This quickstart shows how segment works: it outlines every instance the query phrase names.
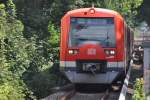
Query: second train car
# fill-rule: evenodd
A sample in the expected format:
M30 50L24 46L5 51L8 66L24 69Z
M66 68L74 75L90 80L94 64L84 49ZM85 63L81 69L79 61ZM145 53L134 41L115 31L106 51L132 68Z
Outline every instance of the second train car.
M93 8L83 8L70 11L65 14L61 21L61 33L60 56L60 69L67 77L72 83L79 84L110 84L115 81L116 81L118 77L123 76L125 76L126 72L127 72L128 66L132 52L133 46L133 34L132 32L125 22L124 18L118 13L116 11L105 9L99 8L95 8L91 7Z

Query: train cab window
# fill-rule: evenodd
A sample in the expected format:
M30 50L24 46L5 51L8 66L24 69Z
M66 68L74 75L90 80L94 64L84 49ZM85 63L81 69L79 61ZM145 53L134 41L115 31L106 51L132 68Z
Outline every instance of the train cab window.
M116 38L115 31L114 18L109 17L103 18L84 18L72 17L70 20L70 25L69 42L69 47L77 47L88 43L89 44L98 44L102 46L103 47L115 47L116 45Z

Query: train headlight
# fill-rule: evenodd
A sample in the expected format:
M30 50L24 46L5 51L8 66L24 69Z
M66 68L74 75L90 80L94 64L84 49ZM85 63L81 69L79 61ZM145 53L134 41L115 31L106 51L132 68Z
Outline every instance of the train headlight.
M68 50L68 53L71 54L78 54L79 52L79 50L75 49L71 49L73 50Z
M78 50L74 50L74 54L78 54L79 51Z
M106 55L109 55L109 50L105 50Z
M105 54L108 55L115 55L115 51L113 50L105 50Z
M69 50L68 52L69 54L73 54L73 50Z
M115 53L114 49L113 51L112 49L110 52L111 55L114 55Z

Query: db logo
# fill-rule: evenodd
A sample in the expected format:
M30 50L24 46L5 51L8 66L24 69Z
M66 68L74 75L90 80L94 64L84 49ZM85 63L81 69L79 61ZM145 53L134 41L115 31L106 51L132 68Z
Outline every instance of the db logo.
M96 49L92 48L91 48L87 50L87 54L90 55L96 55Z

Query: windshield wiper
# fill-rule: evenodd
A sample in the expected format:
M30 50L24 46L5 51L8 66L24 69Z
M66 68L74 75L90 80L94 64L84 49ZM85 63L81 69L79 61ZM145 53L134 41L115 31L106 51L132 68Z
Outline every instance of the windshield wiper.
M106 46L109 46L109 41L108 41L110 38L108 34L108 29L106 35L107 33L107 37L104 39L104 43L106 40Z

